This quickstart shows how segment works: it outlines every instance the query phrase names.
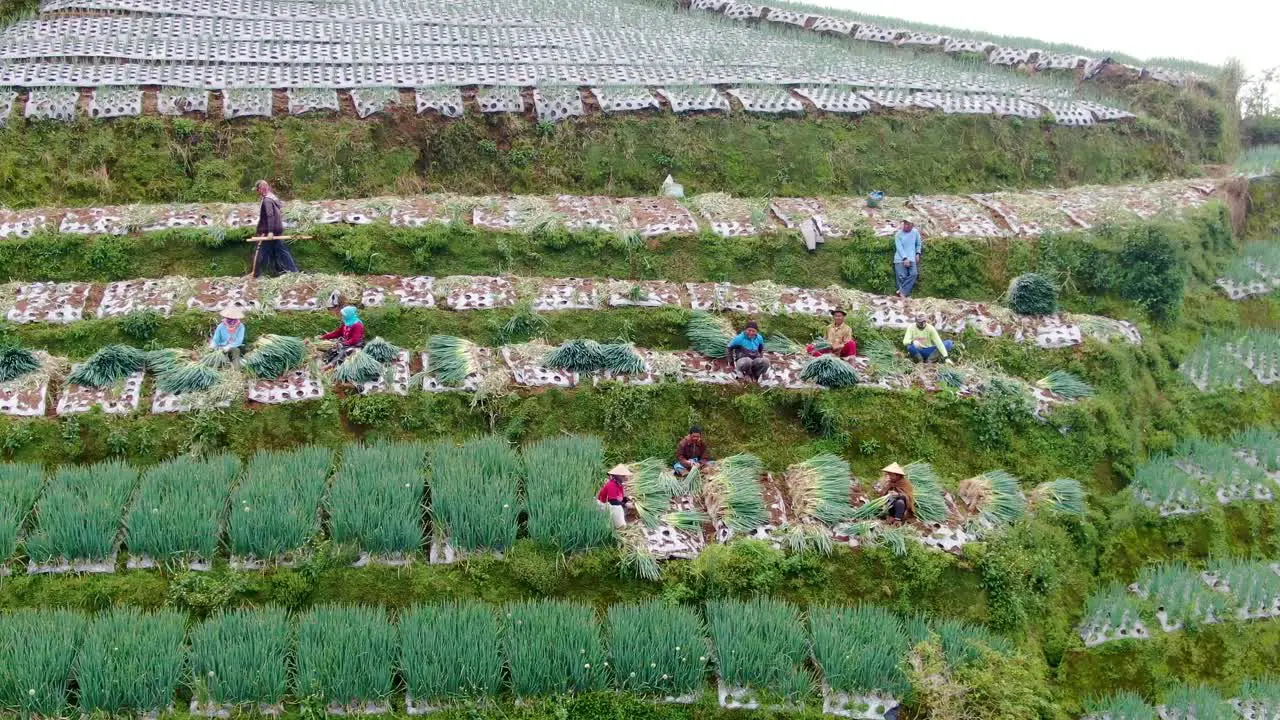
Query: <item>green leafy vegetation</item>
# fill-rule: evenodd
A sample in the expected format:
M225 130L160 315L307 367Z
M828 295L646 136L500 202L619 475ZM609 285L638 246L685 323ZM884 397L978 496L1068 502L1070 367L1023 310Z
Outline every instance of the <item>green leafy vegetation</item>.
M280 377L286 373L301 366L307 354L306 348L301 338L267 334L255 341L251 350L243 359L243 366L255 376L264 379L272 379Z
M277 704L284 700L289 688L287 661L293 642L288 618L283 608L268 607L219 612L193 628L190 635L191 666L195 685L208 698L204 701L218 705Z
M522 472L521 461L507 441L500 437L493 436L473 440L460 447L449 445L436 445L430 453L429 485L431 494L432 520L437 542L446 542L463 551L503 551L514 543L518 529L517 520L520 510L518 479Z
M176 611L164 609L148 613L135 608L116 608L100 615L90 624L76 662L75 676L78 689L80 707L115 713L126 711L137 713L166 710L173 702L174 693L182 678L184 663L183 645L185 617Z
M527 697L588 692L603 689L607 675L606 658L598 629L590 607L562 601L546 600L515 603L506 607L502 635L502 643L510 675L512 690L517 697Z
M44 484L44 472L39 466L25 464L1 464L0 469L0 565L12 556L15 549L19 529L33 508Z
M798 609L789 603L765 598L758 598L748 601L725 600L709 602L706 609L718 674L730 686L750 689L758 693L774 693L783 698L794 701L803 699L813 691L814 680L804 666L807 654L805 634Z
M836 691L864 695L878 692L901 698L909 691L909 683L905 673L906 658L910 643L905 624L894 614L873 606L858 606L850 608L818 608L810 611L814 656L828 686Z
M59 470L50 481L36 509L38 528L26 539L26 552L34 563L80 561L104 562L113 560L116 547L116 540L125 507L132 494L138 475L136 470L117 461L84 467L68 467Z
M435 701L494 696L499 692L502 682L502 656L499 643L499 625L493 609L487 604L464 601L451 601L443 604L414 606L401 616L399 623L400 641L400 657L399 668L409 695L419 701Z
M343 452L343 457L326 499L332 541L376 555L392 555L415 552L422 543L422 511L426 446L420 443L380 443L367 446L348 446Z
M313 609L301 617L298 629L297 674L297 690L300 694L318 696L327 703L344 707L357 706L385 701L392 694L394 665L396 657L396 635L384 609L377 607L343 607L331 605Z
M83 639L88 619L81 613L67 610L20 610L0 616L0 705L25 716L60 717L67 713L69 682L72 675L73 661Z
M232 483L240 469L239 459L229 454L205 459L179 458L146 471L142 476L138 494L125 519L125 527L129 530L126 541L131 554L144 556L158 562L187 558L210 561L214 558L225 523L226 505Z
M243 479L232 494L228 530L230 548L233 555L269 562L287 553L298 551L319 532L320 523L317 511L325 488L325 483L332 461L332 451L323 447L309 447L287 452L260 452L247 464Z
M522 455L525 468L529 536L566 552L583 550L603 546L613 540L609 515L596 506L595 493L602 480L604 465L604 449L600 438L569 436L544 440L524 448Z
M1011 283L1007 292L1009 307L1017 314L1037 316L1054 314L1058 310L1057 290L1049 280L1039 273L1031 272L1017 276Z
M655 600L642 603L610 606L608 615L609 649L614 676L620 688L646 696L679 698L703 692L704 687L708 648L704 630L698 615L688 608L668 605Z

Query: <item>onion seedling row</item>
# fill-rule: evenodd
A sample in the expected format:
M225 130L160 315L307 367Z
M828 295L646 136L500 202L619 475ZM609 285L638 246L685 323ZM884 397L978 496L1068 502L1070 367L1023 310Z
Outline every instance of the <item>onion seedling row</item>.
M248 465L243 481L233 493L229 529L231 553L235 556L246 556L262 560L269 560L301 548L320 531L318 511L332 459L332 451L323 447L309 447L287 452L258 452Z
M598 507L594 497L603 476L604 450L602 442L596 437L567 436L547 439L526 447L522 453L526 472L526 490L528 501L528 533L532 539L552 545L565 552L581 551L610 544L613 536L609 515Z
M260 608L220 612L192 629L190 639L191 664L197 699L204 698L217 705L235 705L255 703L277 704L282 702L289 690L287 659L293 644L291 627L284 608Z
M183 641L186 616L168 608L147 613L135 608L117 608L97 617L90 625L76 663L76 677L81 707L115 713L129 711L140 713L165 710L173 704L174 693L183 675L184 663Z
M414 606L401 616L399 623L400 655L399 669L409 695L417 701L439 702L457 698L495 697L501 691L503 661L499 639L499 624L493 609L487 604L470 601L458 601L444 604Z
M356 607L324 606L313 609L301 617L299 624L297 658L297 693L302 696L318 694L331 703L346 706L382 702L391 696L396 652L396 636L385 610L379 607Z

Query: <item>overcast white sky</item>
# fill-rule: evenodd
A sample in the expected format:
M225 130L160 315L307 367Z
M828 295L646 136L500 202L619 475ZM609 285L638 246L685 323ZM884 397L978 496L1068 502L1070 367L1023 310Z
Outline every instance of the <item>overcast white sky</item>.
M811 4L999 34L1023 36L1130 54L1142 58L1173 56L1220 65L1228 56L1240 59L1250 73L1280 65L1280 3L1276 0L1207 3L1185 0L1153 1L1121 0L1051 4L1024 0L979 0L970 3L953 0L911 0L889 4L858 0L806 0Z

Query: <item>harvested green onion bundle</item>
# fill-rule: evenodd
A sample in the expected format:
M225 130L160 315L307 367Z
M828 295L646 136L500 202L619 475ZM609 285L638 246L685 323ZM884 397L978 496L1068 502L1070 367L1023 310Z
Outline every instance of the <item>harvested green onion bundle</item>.
M40 369L41 363L32 351L15 345L7 345L0 348L0 383L6 383Z
M139 349L113 343L102 348L74 370L67 378L69 383L86 387L99 388L110 385L136 372L143 370L147 364L147 354Z
M243 364L250 373L259 378L266 379L278 378L302 365L306 354L306 348L303 341L296 337L267 334L255 342L252 350L244 359Z
M201 364L188 362L182 365L175 366L159 374L156 379L156 387L158 391L169 394L180 394L204 391L214 386L219 381L220 376L217 370Z
M802 370L800 376L802 380L809 381L828 388L842 388L854 386L860 381L851 365L846 361L832 354L824 354L808 362Z
M467 377L479 371L476 346L469 341L455 336L433 335L428 339L429 372L437 377L440 382L446 386L457 387L463 385Z
M948 511L940 479L931 465L923 462L913 462L905 468L907 481L911 484L912 498L912 511L918 520L927 523L941 523L947 521Z
M567 341L546 355L541 362L544 367L561 369L573 372L590 372L604 368L604 356L601 344L593 340L578 339Z
M849 502L852 477L849 463L833 453L821 453L807 460L789 467L782 479L788 492L792 514L802 520L812 518L825 523L836 523L845 520L852 511Z
M725 459L707 469L701 488L701 495L710 515L718 518L734 532L747 533L770 522L770 514L764 499L763 490L760 480L764 472L762 462L756 456L748 454L738 454Z
M164 348L146 353L146 368L149 372L160 374L178 367L186 358L186 352L175 348Z
M1094 388L1073 374L1062 370L1055 370L1035 384L1041 388L1068 399L1077 399L1090 397L1094 395Z
M649 528L655 528L662 520L660 515L668 509L671 498L679 492L681 483L674 475L669 462L658 458L649 458L636 463L631 464L632 475L623 477L623 486L625 494L630 500L642 523Z
M199 359L198 363L203 366L217 370L225 368L231 364L225 351L219 349L215 349L206 353Z
M765 350L769 352L781 354L797 354L803 351L803 347L785 335L778 333L767 336L765 344Z
M1029 495L1030 508L1035 511L1045 510L1052 513L1084 516L1086 512L1084 489L1078 481L1068 478L1061 478L1053 481L1043 483L1037 486Z
M724 320L705 312L693 312L686 328L686 334L692 349L708 357L715 358L724 358L727 353L727 346L734 336L730 327Z
M635 349L634 344L618 342L602 345L602 369L608 370L622 374L635 374L645 372L647 368L644 360Z
M380 337L376 337L365 344L363 352L379 363L385 364L393 361L397 359L402 351L402 348L392 344Z
M383 364L371 356L368 352L361 350L356 350L349 353L341 364L334 370L334 379L339 382L354 385L360 385L377 380L384 376L385 368Z
M983 520L995 525L1012 523L1024 515L1026 510L1026 501L1022 496L1020 486L1017 478L1003 470L994 470L961 482L957 489L958 495L970 511L977 512Z

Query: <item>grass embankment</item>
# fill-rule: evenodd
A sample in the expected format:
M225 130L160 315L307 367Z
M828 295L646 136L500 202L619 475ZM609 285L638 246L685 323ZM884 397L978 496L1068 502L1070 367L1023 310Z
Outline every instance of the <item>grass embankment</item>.
M368 121L284 118L265 120L211 121L147 117L106 122L83 120L71 125L14 118L0 132L0 204L16 207L185 201L241 201L257 179L268 178L284 196L306 200L441 191L476 194L493 193L648 195L657 192L666 174L673 173L690 193L716 191L745 196L788 195L861 195L875 188L896 195L1103 183L1186 174L1199 161L1184 133L1163 122L1111 123L1085 128L1059 127L1049 122L923 113L846 118L678 117L671 115L596 117L553 125L509 117L469 118L451 123L404 113Z

